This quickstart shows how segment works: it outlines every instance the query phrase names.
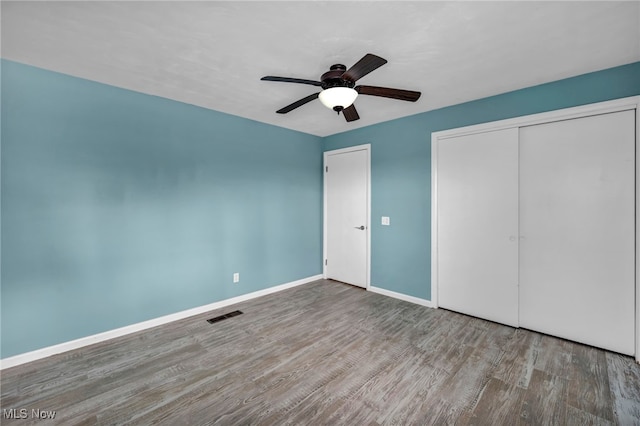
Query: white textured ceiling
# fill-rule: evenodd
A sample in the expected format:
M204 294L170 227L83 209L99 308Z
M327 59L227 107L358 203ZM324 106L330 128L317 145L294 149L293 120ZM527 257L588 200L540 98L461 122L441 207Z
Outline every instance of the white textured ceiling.
M365 2L286 2L159 2L89 2L17 2L1 1L1 53L3 58L153 95L160 96L320 136L327 135L504 92L640 60L640 2ZM283 116L274 111L318 90L314 86L260 81L261 76L274 75L316 80L335 62L351 66L366 53L375 53L390 62L361 79L358 83L422 91L422 98L415 103L360 95L356 102L361 119L350 124L316 100Z

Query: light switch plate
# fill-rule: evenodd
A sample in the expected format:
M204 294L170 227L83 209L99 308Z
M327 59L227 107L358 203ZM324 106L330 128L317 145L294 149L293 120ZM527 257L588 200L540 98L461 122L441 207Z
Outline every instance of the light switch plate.
M381 222L382 225L386 225L386 226L390 225L390 218L388 217L383 216Z

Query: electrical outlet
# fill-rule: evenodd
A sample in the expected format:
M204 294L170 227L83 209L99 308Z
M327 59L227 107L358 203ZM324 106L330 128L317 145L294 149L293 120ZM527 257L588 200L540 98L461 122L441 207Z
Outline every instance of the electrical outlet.
M391 225L390 224L390 218L388 217L383 216L381 219L381 224L387 226Z
M233 276L233 283L238 283L240 278L239 277L239 273L234 273Z

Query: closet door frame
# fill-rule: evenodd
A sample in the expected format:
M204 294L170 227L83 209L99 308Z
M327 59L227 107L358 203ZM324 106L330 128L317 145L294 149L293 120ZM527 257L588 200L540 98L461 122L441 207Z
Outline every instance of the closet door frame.
M438 204L438 176L437 163L439 142L450 138L486 132L546 123L628 110L635 110L636 119L635 140L636 148L635 153L636 157L635 184L636 195L635 242L635 359L640 364L640 216L640 142L640 95L619 99L541 113L469 126L436 132L431 135L432 152L431 161L431 195L432 205L431 212L432 216L431 227L431 303L434 308L438 308Z

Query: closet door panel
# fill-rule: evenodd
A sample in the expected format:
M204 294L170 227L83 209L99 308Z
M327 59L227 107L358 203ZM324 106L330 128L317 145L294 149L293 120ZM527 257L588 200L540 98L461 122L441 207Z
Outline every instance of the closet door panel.
M635 111L619 112L520 128L520 267L519 284L520 326L534 330L627 354L634 354L634 326L635 210Z
M518 295L517 291L518 267L517 230L518 186L517 182L518 168L518 129L509 129L440 140L438 145L437 164L437 192L438 302L439 306L478 317L514 326L518 325Z

